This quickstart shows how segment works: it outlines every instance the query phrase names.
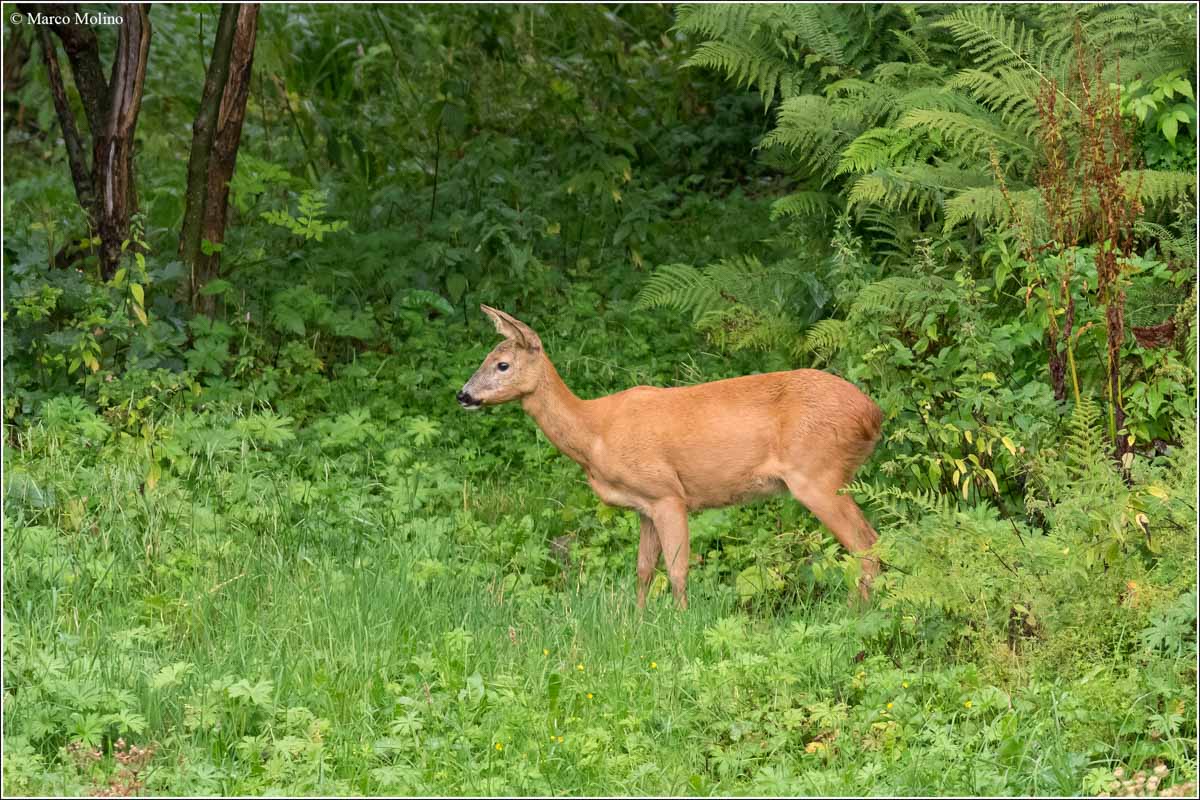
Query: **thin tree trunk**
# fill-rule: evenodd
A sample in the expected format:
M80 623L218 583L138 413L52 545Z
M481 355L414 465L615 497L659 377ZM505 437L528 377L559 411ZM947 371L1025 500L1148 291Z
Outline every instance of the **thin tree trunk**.
M134 135L142 98L151 30L147 4L122 3L123 23L119 30L117 51L114 60L108 95L109 105L105 123L93 137L93 165L97 195L97 217L96 224L101 241L101 269L105 278L111 277L115 272L121 256L123 243L128 239L131 217L137 208L136 190L133 179L133 155Z
M85 140L68 101L66 88L56 51L45 28L38 27L53 101L61 125L76 195L93 231L100 236L100 273L105 279L114 275L130 231L130 220L137 207L133 165L134 134L141 103L151 32L147 4L122 3L117 47L109 80L105 80L96 34L89 26L69 21L48 25L62 43L83 108L90 136L91 166L87 167ZM79 9L75 4L22 4L21 10L73 21Z
M69 22L52 24L52 29L61 40L71 66L73 77L81 98L91 134L94 138L104 126L108 117L109 105L109 85L104 76L99 53L99 44L94 31L88 26ZM33 4L30 8L59 17L75 18L79 9L77 4ZM122 14L128 13L126 8Z
M214 244L223 244L227 219L230 182L234 174L250 89L253 59L256 40L259 4L244 4L239 12L231 56L228 80L222 100L209 168L208 187L202 237ZM211 254L200 253L200 273L205 283L219 276L221 253L215 249ZM208 314L215 312L214 298L209 297L201 310Z
M39 26L38 33L44 61L47 69L52 98L60 124L68 157L69 166L78 202L90 217L94 216L95 208L94 188L84 145L77 126L75 114L68 101L55 46L48 30Z
M186 285L188 298L194 310L210 315L216 311L215 298L201 295L201 288L220 273L220 253L215 251L206 254L202 245L205 240L214 245L223 243L228 204L229 182L234 172L249 91L259 4L223 5L198 112L193 127L193 140L189 158L185 213L179 248L180 256L189 269Z

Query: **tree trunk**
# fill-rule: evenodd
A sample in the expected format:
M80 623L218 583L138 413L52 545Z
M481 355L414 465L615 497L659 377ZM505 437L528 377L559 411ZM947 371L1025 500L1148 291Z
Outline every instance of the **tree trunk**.
M74 111L68 101L55 46L46 27L39 27L38 31L43 57L47 70L51 93L57 116L59 120L68 157L69 166L78 202L90 218L95 214L95 197L91 174L82 139L78 130Z
M107 280L115 273L130 232L130 220L137 207L133 167L133 142L143 91L151 31L147 4L125 3L120 7L123 20L118 32L118 44L109 81L104 78L97 37L89 27L69 21L48 26L60 39L71 66L74 82L80 96L91 139L92 162L89 170L85 159L86 146L69 103L57 53L45 27L38 30L55 108L61 126L77 198L100 242L100 274ZM73 4L22 4L23 11L74 20L78 7Z
M109 105L104 124L93 136L93 158L94 182L97 192L97 215L96 224L101 241L101 272L107 280L115 273L122 254L122 246L129 236L131 215L138 209L133 174L133 155L134 135L144 87L146 65L151 33L147 4L121 4L124 23L120 26L117 50L109 83Z
M92 137L104 126L109 106L109 83L105 80L99 54L99 44L94 31L85 25L69 22L52 24L51 28L62 42L72 69L74 80L80 95ZM60 17L75 19L79 10L77 4L32 4L29 8ZM127 9L123 9L122 14L127 15Z
M181 258L188 267L187 296L194 310L212 316L216 310L216 297L200 295L200 290L220 273L220 253L214 249L205 254L204 241L216 246L223 242L228 208L229 182L234 172L249 92L254 49L256 40L259 3L223 6L198 113L193 126L193 140L189 158L185 213L179 248Z

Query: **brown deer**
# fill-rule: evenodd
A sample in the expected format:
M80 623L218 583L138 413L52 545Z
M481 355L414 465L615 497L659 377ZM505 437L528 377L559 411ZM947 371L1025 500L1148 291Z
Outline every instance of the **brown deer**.
M588 401L578 398L562 381L533 329L504 312L482 305L505 340L496 346L456 397L466 410L518 400L554 445L582 467L595 494L606 504L636 510L640 520L637 603L642 608L661 553L676 601L685 609L690 550L687 514L692 510L724 506L786 489L828 527L843 547L860 556L862 571L857 590L864 600L879 569L878 559L869 552L878 537L852 498L838 492L873 451L880 436L882 414L878 406L851 383L823 371L808 369L753 375L676 388L637 387Z

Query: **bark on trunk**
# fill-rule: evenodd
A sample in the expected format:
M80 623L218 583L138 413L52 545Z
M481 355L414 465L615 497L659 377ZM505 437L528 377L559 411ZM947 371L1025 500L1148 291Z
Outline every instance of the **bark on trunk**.
M38 29L55 109L61 125L76 195L101 243L99 255L101 275L107 280L114 274L130 232L130 220L137 207L133 165L134 136L142 97L151 32L147 4L125 3L120 7L123 20L118 32L118 43L109 80L104 79L97 37L90 27L72 22L56 22L48 27L60 39L71 66L73 79L80 96L91 139L91 166L87 165L85 141L69 103L56 50L45 26ZM59 19L74 19L79 8L73 4L22 4L23 12L40 13Z
M105 122L93 139L93 165L97 198L96 224L101 241L101 264L103 276L107 279L115 272L121 256L123 243L128 239L131 215L138 209L133 174L133 157L134 135L142 98L151 30L147 4L122 4L123 23L120 27L117 50L109 84L109 105Z
M68 22L51 25L52 29L62 42L72 69L72 73L83 104L90 131L93 136L105 125L109 107L109 85L104 76L99 54L98 40L93 30L85 25ZM32 7L59 18L75 19L79 9L77 4L37 4ZM131 3L121 13L126 14Z
M95 201L94 188L84 145L77 126L75 114L68 101L55 46L47 29L42 26L38 31L44 62L46 66L54 106L61 126L71 174L78 202L89 216L94 215Z
M216 311L216 297L199 294L203 286L220 275L220 252L204 253L203 241L216 245L223 243L228 207L229 182L234 172L248 98L257 27L259 4L238 4L223 6L202 96L200 108L193 126L193 140L189 159L185 214L179 248L181 258L188 267L187 296L194 310L212 316Z

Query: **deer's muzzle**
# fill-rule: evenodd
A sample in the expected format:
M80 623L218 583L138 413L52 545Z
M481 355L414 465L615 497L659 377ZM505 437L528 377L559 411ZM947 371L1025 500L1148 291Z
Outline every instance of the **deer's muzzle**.
M473 410L479 409L482 405L481 401L473 397L464 390L460 390L456 395L457 400L464 409Z

